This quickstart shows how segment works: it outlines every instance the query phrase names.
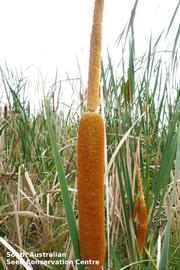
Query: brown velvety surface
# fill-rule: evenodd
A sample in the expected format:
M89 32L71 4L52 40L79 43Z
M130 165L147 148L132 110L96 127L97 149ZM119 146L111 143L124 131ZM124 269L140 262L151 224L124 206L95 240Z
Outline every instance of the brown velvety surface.
M89 269L97 270L101 268L104 262L105 252L105 241L104 208L104 123L102 118L97 112L86 112L81 118L78 131L78 175L78 210L79 226L80 248L81 258L84 260L99 260L100 264L99 266L89 266Z

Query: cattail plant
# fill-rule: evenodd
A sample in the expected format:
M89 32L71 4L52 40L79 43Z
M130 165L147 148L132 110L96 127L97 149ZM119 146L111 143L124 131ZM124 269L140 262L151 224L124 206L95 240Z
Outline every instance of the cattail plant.
M137 233L137 242L140 256L141 254L142 256L143 251L146 234L147 227L147 223L148 217L146 204L145 202L143 189L142 182L139 169L138 169L137 173L138 189L138 194L135 200L134 211L134 217L138 218L137 219L138 224Z
M78 196L78 209L79 227L80 249L80 255L83 260L88 260L99 261L99 264L89 264L87 269L100 270L104 263L105 253L105 236L104 213L104 138L105 134L104 127L104 121L100 114L96 112L98 104L99 92L100 67L101 57L101 29L104 0L95 0L93 24L91 36L89 66L88 92L87 103L87 109L88 111L83 114L80 121L78 131L77 153L78 159L78 180L77 184Z

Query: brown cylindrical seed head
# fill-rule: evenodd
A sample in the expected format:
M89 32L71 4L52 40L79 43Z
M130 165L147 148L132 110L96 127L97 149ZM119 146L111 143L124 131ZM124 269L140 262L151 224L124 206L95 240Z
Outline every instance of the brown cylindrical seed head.
M99 91L100 68L101 64L101 54L102 26L102 20L103 12L104 0L95 0L93 23L91 36L90 47L89 64L88 85L87 110L91 111L95 111L96 110L98 105Z
M86 112L82 117L79 124L78 135L78 175L77 189L78 191L78 209L79 227L80 249L80 255L83 260L95 260L99 261L99 265L89 265L87 269L100 270L104 263L105 251L105 236L104 213L104 122L102 117L97 112Z

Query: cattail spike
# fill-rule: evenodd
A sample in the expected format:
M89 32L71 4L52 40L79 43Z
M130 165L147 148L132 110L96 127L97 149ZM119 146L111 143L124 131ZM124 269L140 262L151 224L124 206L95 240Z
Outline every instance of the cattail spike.
M88 88L87 107L88 111L96 111L98 105L99 91L100 68L101 64L101 54L102 26L103 8L104 4L104 0L95 0L93 23L91 36L90 47L89 65L88 84Z
M139 167L137 171L138 190L138 194L135 200L134 209L134 218L137 217L138 226L137 235L137 239L138 247L140 255L142 255L144 246L145 239L146 237L146 233L148 217L146 204L145 202L143 189L141 177Z
M140 226L139 224L137 234L137 240L139 252L139 253L142 257L144 246L144 244L146 236L146 225Z
M99 261L99 265L89 265L89 270L100 270L104 263L105 253L105 235L104 212L104 122L102 117L97 112L88 112L83 114L79 124L78 133L78 180L77 184L78 196L78 209L79 227L80 249L80 255L83 260L95 260Z
M143 189L142 182L140 174L140 171L138 167L137 174L138 188L138 192L139 196L144 198L144 194Z
M84 260L98 261L99 264L88 264L88 270L100 270L104 263L105 255L105 235L104 212L104 140L105 135L103 118L96 111L98 105L101 53L101 41L102 21L104 0L95 0L93 23L90 45L89 67L88 86L87 108L89 112L83 114L79 123L77 148L78 164L78 179L77 183L78 197L78 212L79 226L80 252L81 258Z

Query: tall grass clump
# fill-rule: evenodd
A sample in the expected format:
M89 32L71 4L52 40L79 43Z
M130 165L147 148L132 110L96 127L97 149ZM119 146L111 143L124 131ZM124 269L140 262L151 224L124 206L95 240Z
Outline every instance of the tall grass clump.
M165 241L165 234L169 218L168 214L169 202L171 197L174 175L174 162L177 150L177 145L179 116L179 79L177 75L179 68L178 51L179 53L179 29L178 27L174 42L168 50L168 58L166 49L159 54L159 45L162 41L166 42L173 20L176 20L174 15L167 30L154 41L150 37L149 47L146 53L140 57L136 58L136 41L134 38L133 15L134 9L127 30L122 33L118 41L118 46L122 46L123 54L118 68L113 67L110 55L108 55L109 63L107 68L102 62L102 75L106 120L106 125L109 165L108 169L109 179L109 194L110 200L109 205L110 217L109 215L110 229L111 252L114 262L114 267L121 265L121 259L133 269L161 269L159 261L164 261L164 265L168 266L168 256L164 257L163 250L170 250L169 242ZM148 217L147 224L145 220L146 233L143 238L145 238L144 249L139 249L140 220L134 221L134 210L137 214L137 198L139 194L139 187L137 173L138 169L142 179L142 185L144 196L144 204L147 208L141 219ZM176 203L173 208L175 220L179 225L178 210L178 204L175 198L179 194L178 187L174 199ZM124 249L122 253L118 251L122 244L118 242L120 239L124 241ZM126 53L129 54L129 61L123 58ZM127 36L129 36L129 48L127 45ZM115 75L117 72L125 75L119 76ZM175 228L172 224L171 230L172 234ZM165 248L161 250L161 246L165 245ZM180 186L177 180L176 187ZM177 14L178 5L175 12ZM112 243L116 243L113 247ZM120 256L119 262L117 261Z
M167 269L176 270L180 268L179 252L180 242L180 201L180 174L179 170L180 158L180 131L179 127L180 115L179 47L179 25L174 33L179 10L179 2L168 25L156 39L151 34L147 50L137 57L134 23L138 1L136 1L129 21L117 41L117 48L119 57L117 67L109 51L106 59L100 60L100 50L96 59L90 56L89 64L98 61L97 67L101 64L101 75L99 84L100 69L95 69L97 79L93 79L94 69L89 76L88 92L80 95L81 87L77 79L76 92L79 88L80 103L75 107L75 103L64 112L59 101L59 82L58 74L50 93L45 94L37 113L32 113L31 104L28 99L28 79L6 67L1 69L1 88L5 98L5 103L1 103L0 122L0 269L7 269L7 249L3 243L8 242L16 251L39 252L56 252L65 253L61 260L72 261L71 265L37 265L33 269L86 269L87 266L77 264L76 260L91 258L100 260L100 264L106 270L132 269L137 270ZM85 113L86 95L88 107ZM169 42L174 32L173 41ZM13 264L11 269L18 269ZM94 89L92 95L89 89ZM36 260L43 261L42 257Z

